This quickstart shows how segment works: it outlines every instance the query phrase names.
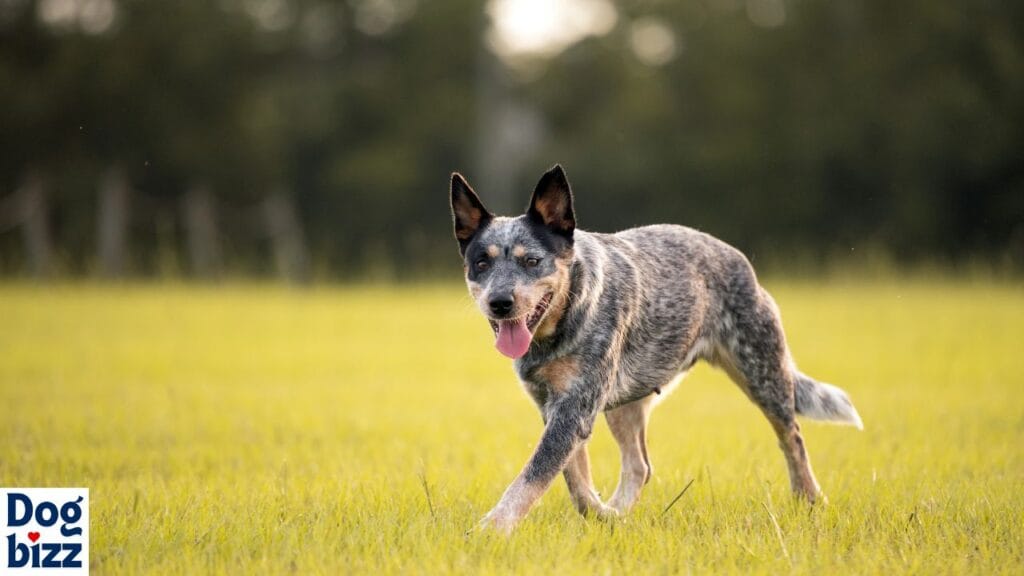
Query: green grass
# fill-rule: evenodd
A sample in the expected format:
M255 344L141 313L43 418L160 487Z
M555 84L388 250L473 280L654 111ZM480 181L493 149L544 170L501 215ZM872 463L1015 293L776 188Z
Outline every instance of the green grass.
M767 423L734 385L712 369L698 368L654 414L649 437L655 476L628 518L609 524L579 518L560 479L510 538L467 532L497 499L527 459L542 429L537 412L515 380L510 363L493 350L491 333L459 286L293 290L264 286L0 286L0 486L88 486L91 490L92 569L95 574L404 573L626 574L695 573L1021 573L1024 562L1024 291L1020 285L917 281L902 283L767 283L780 304L794 355L805 372L849 390L866 424L865 432L805 422L805 439L830 505L810 508L790 498L783 460ZM618 474L617 450L602 421L590 445L596 485L610 495ZM661 512L691 478L695 484L666 514Z

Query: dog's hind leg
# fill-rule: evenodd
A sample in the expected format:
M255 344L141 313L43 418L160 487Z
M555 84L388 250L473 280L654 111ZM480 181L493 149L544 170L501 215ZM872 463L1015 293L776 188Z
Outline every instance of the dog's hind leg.
M639 496L642 488L650 479L652 471L647 452L646 441L646 433L650 412L653 407L655 395L651 394L641 399L605 412L605 417L613 436L619 445L621 456L621 473L619 483L608 505L624 515L633 505Z
M594 513L600 518L615 517L616 511L603 503L593 485L588 452L586 443L582 443L570 458L565 467L563 473L571 497L578 511L585 516Z
M825 498L815 478L796 417L795 389L797 374L790 359L777 307L767 292L755 284L751 291L740 291L733 296L740 300L731 306L733 325L722 337L722 343L715 360L744 391L766 416L775 432L786 460L793 493L812 502Z

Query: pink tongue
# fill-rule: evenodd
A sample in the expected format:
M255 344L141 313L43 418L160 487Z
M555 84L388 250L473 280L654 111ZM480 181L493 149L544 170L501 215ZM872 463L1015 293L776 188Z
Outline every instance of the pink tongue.
M522 357L527 351L530 345L532 339L532 335L527 327L525 318L514 321L499 321L496 347L503 355L515 359Z

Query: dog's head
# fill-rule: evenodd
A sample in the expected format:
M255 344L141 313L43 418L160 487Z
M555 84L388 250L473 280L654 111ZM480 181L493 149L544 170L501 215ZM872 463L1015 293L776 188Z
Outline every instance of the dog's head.
M573 257L573 237L575 226L572 194L564 171L557 165L541 176L525 214L515 217L498 217L489 212L465 179L458 173L452 174L451 199L455 234L464 263L465 274L470 293L494 330L498 351L511 358L519 358L526 354L533 339L547 337L553 333L568 301L570 263Z

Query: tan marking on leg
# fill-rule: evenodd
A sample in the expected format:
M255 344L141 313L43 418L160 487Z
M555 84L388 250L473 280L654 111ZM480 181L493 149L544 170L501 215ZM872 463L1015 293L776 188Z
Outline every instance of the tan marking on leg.
M572 356L565 356L548 362L537 369L535 373L539 377L546 382L551 392L557 394L562 394L568 389L579 374L579 363L577 358Z
M805 498L808 502L827 501L813 473L800 430L799 424L794 420L789 425L776 421L770 421L779 440L779 445L783 452L785 457L790 478L792 491L799 497Z
M568 462L563 472L570 495L578 511L585 516L595 513L599 518L607 518L616 516L615 510L605 505L601 500L593 484L591 473L589 456L586 444L581 444Z
M526 248L521 245L515 245L512 252L515 257L519 258L523 257L526 253Z
M619 445L622 459L622 467L619 483L608 504L622 514L626 513L634 504L645 484L649 481L652 471L647 455L646 442L646 430L649 419L649 415L654 403L654 394L644 398L605 412L606 420L613 435Z
M490 257L495 258L500 255L500 249L496 244L491 244L487 246L486 251Z

